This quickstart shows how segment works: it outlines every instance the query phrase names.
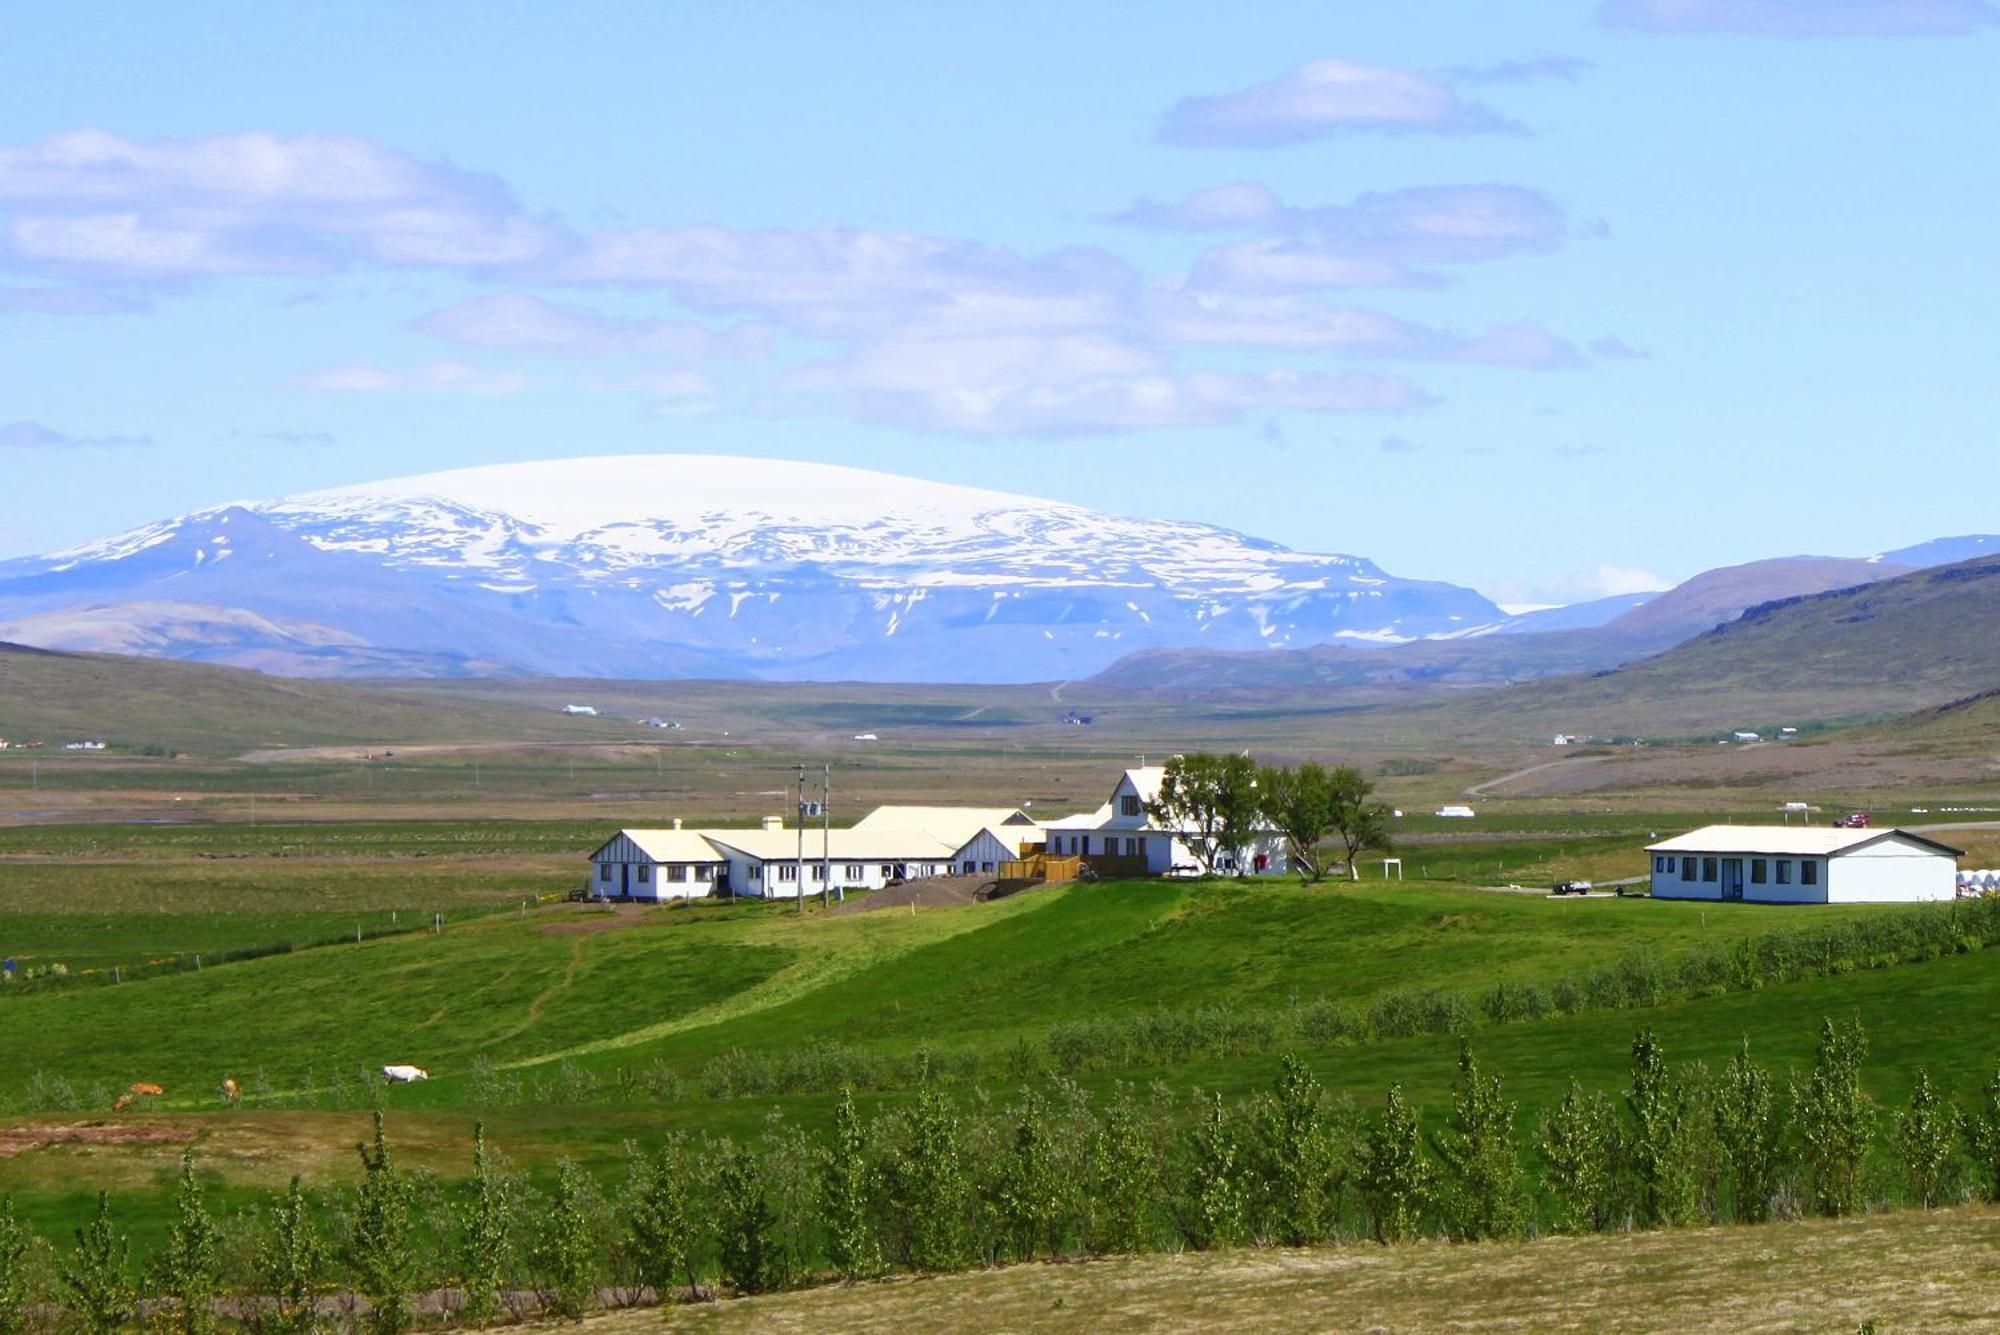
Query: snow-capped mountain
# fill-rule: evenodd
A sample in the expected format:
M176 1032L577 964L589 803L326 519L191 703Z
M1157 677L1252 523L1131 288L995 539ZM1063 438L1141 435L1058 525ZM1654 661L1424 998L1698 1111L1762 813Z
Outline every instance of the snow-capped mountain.
M1454 585L1396 579L1361 557L1302 553L1210 525L1115 516L1070 503L819 464L696 454L574 459L465 469L209 509L50 555L0 564L0 638L65 648L128 648L309 674L518 672L618 676L734 675L824 679L1018 681L1086 675L1139 647L1200 644L1220 648L1390 642L1463 631L1504 619L1484 596Z

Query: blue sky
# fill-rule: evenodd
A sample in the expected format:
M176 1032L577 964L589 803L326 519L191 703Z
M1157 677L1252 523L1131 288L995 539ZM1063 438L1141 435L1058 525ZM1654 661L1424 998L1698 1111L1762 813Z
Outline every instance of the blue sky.
M1425 6L1118 3L349 4L23 5L9 13L0 69L0 556L40 551L208 504L476 463L603 453L701 450L840 462L1231 526L1305 549L1364 553L1398 574L1468 582L1508 601L1571 600L1791 551L1862 554L1948 533L1993 530L2000 296L2000 11L1980 0L1438 0Z

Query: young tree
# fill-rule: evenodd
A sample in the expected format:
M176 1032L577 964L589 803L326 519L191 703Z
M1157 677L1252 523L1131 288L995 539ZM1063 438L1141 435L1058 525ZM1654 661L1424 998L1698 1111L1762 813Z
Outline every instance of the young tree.
M906 1263L918 1270L940 1272L957 1269L966 1260L967 1238L966 1220L973 1193L966 1166L959 1113L947 1094L927 1079L902 1118L901 1135L886 1164L886 1195L897 1221Z
M1981 1188L1989 1202L2000 1202L2000 1066L1996 1066L1995 1072L1982 1089L1982 1100L1964 1123L1968 1146L1972 1153Z
M1070 1220L1070 1198L1075 1187L1058 1152L1059 1146L1052 1127L1053 1112L1047 1099L1032 1089L1025 1093L1016 1115L1012 1138L1001 1167L997 1206L1002 1227L1014 1256L1028 1260L1041 1253L1053 1259L1061 1253L1066 1227Z
M175 1310L168 1324L185 1335L200 1335L215 1326L213 1305L220 1286L220 1267L217 1255L217 1226L205 1209L190 1147L184 1150L173 1215L165 1246L154 1265L154 1281L162 1292L175 1300Z
M1562 1210L1561 1228L1601 1231L1610 1224L1613 1212L1618 1151L1618 1125L1612 1103L1602 1091L1587 1095L1573 1079L1564 1097L1542 1124L1538 1147L1549 1168L1548 1182Z
M625 1203L624 1233L637 1281L664 1302L674 1285L684 1284L689 1295L697 1293L697 1243L701 1228L684 1139L676 1134L651 1158L634 1156L633 1181Z
M1413 1238L1420 1230L1424 1208L1431 1193L1432 1169L1424 1154L1421 1124L1416 1111L1406 1101L1400 1084L1390 1086L1382 1118L1368 1134L1359 1184L1373 1219L1378 1242L1392 1243Z
M1804 1084L1793 1086L1793 1119L1803 1146L1804 1163L1815 1210L1827 1216L1846 1215L1859 1207L1862 1196L1862 1170L1873 1132L1873 1108L1860 1083L1860 1069L1867 1043L1858 1019L1844 1027L1824 1018L1814 1068Z
M874 1173L865 1129L854 1102L852 1086L844 1086L835 1110L833 1139L825 1152L822 1195L824 1200L830 1258L837 1273L849 1281L871 1277L882 1270L882 1257L872 1212Z
M1220 1095L1212 1093L1200 1100L1198 1117L1184 1137L1179 1214L1183 1234L1197 1250L1231 1245L1243 1238L1247 1220L1246 1158L1237 1124L1230 1118Z
M474 1324L489 1324L499 1317L512 1254L516 1209L512 1185L494 1169L489 1159L483 1121L476 1123L471 1194L459 1213L460 1250L465 1317Z
M775 1221L767 1199L761 1164L754 1150L724 1140L718 1149L714 1175L714 1192L720 1266L724 1280L740 1293L753 1294L773 1288L781 1268L774 1236Z
M16 1216L11 1196L0 1197L0 1335L13 1335L26 1329L28 1311L36 1296L33 1276L31 1272L36 1240L29 1228Z
M1255 832L1259 811L1255 764L1246 756L1196 752L1172 758L1166 765L1158 794L1147 806L1148 814L1158 823L1179 833L1206 872L1213 873L1225 857L1237 855L1250 841ZM1239 877L1245 870L1238 856L1236 870Z
M313 1330L319 1322L315 1307L326 1265L326 1255L298 1176L293 1177L286 1197L274 1209L257 1243L255 1271L276 1306L268 1325L279 1332L301 1333Z
M1357 858L1361 852L1371 850L1386 854L1394 852L1390 807L1370 799L1374 788L1356 768L1342 766L1330 772L1329 781L1332 792L1331 830L1342 847L1350 879L1359 880Z
M1482 1074L1468 1044L1461 1041L1458 1076L1454 1084L1451 1117L1436 1138L1438 1156L1444 1166L1444 1194L1454 1235L1466 1240L1516 1236L1522 1229L1524 1214L1519 1154L1513 1136L1515 1105L1502 1097L1500 1077Z
M370 1305L365 1324L378 1335L398 1335L414 1322L411 1298L417 1283L417 1256L412 1237L410 1184L395 1169L387 1146L382 1112L374 1113L373 1146L357 1146L364 1170L343 1255L353 1284Z
M1142 1251L1152 1242L1152 1217L1158 1179L1157 1157L1139 1107L1129 1089L1118 1089L1100 1121L1092 1149L1093 1202L1097 1205L1092 1241L1095 1250L1103 1254Z
M1638 1185L1637 1207L1641 1226L1679 1226L1693 1222L1699 1209L1701 1185L1695 1154L1692 1090L1688 1082L1667 1068L1661 1046L1651 1030L1643 1030L1635 1037L1632 1047L1632 1085L1626 1099L1633 1123L1631 1161Z
M533 1247L533 1263L544 1313L557 1319L579 1321L595 1306L599 1250L593 1218L591 1184L572 1160L558 1160L555 1184L547 1208L540 1219Z
M1328 1233L1333 1213L1337 1155L1327 1117L1323 1089L1308 1067L1292 1053L1282 1055L1280 1073L1272 1093L1255 1107L1250 1143L1255 1147L1255 1174L1259 1223L1266 1234L1283 1245L1298 1246L1318 1241Z
M106 1335L124 1329L135 1315L136 1301L128 1275L130 1252L129 1238L116 1230L111 1220L108 1193L100 1191L96 1215L88 1226L75 1230L76 1245L62 1269L62 1283L75 1302L75 1315L82 1327L93 1335Z
M1768 1217L1769 1207L1783 1164L1783 1128L1778 1117L1775 1081L1768 1070L1751 1061L1747 1037L1726 1065L1714 1100L1715 1132L1729 1180L1735 1219L1740 1222L1759 1222Z
M1258 771L1256 786L1259 810L1263 820L1285 836L1292 863L1304 883L1316 883L1326 873L1318 849L1333 827L1335 816L1335 791L1325 768L1309 761L1296 767L1264 767Z
M1919 1068L1909 1103L1897 1119L1896 1142L1912 1191L1926 1210L1934 1207L1944 1198L1954 1175L1959 1125L1958 1110L1934 1090L1927 1070Z

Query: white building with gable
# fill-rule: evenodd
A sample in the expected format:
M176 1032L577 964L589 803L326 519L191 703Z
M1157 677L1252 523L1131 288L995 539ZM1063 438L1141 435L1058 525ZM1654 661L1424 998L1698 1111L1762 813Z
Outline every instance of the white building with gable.
M1712 825L1648 846L1652 858L1651 893L1660 898L1790 903L1909 903L1954 899L1960 850L1902 829L1885 830Z
M1104 860L1099 873L1119 874L1125 865L1154 875L1199 867L1186 830L1169 829L1149 815L1148 805L1157 799L1166 772L1163 766L1147 766L1124 770L1107 803L1094 810L1046 823L1047 852L1052 856L1077 856L1089 861ZM1244 848L1225 851L1212 871L1219 873L1285 871L1287 862L1284 838L1274 830L1259 831Z

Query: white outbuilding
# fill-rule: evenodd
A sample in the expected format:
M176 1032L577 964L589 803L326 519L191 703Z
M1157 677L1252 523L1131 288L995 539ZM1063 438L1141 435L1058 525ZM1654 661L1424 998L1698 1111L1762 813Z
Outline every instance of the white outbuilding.
M1712 825L1648 846L1652 859L1651 894L1660 898L1792 903L1905 903L1952 900L1956 895L1958 849L1905 830Z

